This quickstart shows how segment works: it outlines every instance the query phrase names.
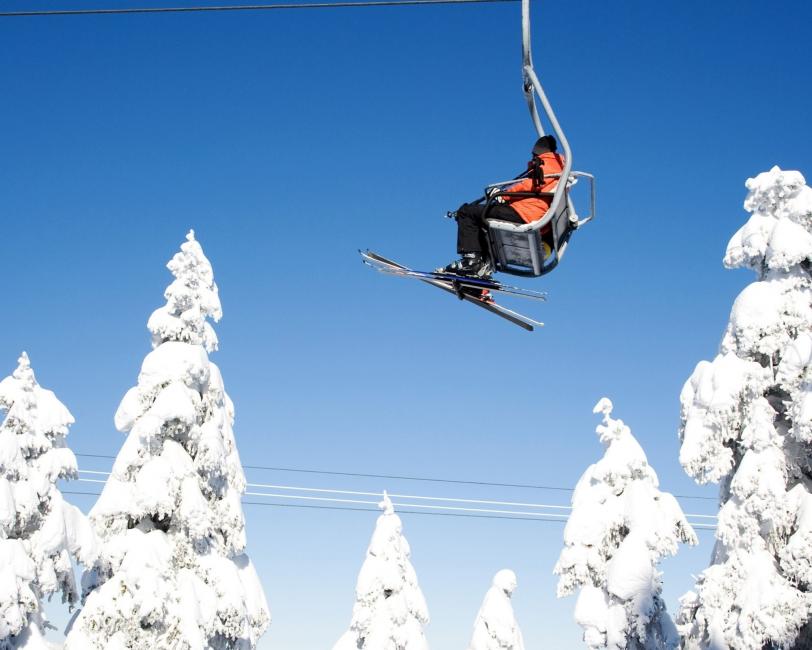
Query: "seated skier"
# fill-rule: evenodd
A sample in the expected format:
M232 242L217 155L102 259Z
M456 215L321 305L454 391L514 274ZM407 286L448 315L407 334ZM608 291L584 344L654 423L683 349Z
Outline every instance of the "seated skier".
M556 152L558 144L552 135L545 135L537 140L532 150L533 156L528 164L528 169L518 182L500 191L508 194L496 198L487 210L487 219L483 218L486 211L486 201L463 204L454 214L458 224L457 251L462 257L437 271L488 279L493 274L493 263L488 257L487 230L489 219L504 221L520 224L533 222L542 218L549 209L551 201L550 196L519 196L511 197L509 193L553 193L560 177L545 179L544 175L561 174L564 167L564 158Z

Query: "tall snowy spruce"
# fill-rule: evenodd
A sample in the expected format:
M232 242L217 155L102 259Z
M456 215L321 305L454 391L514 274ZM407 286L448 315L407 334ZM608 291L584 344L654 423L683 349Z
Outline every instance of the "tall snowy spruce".
M606 449L603 458L588 468L577 484L572 499L573 508L564 532L565 546L554 569L559 576L558 597L567 596L580 588L575 610L575 621L584 628L584 641L589 649L628 650L672 650L680 645L677 632L661 597L662 585L657 565L663 557L676 554L679 542L697 544L697 539L674 497L659 490L657 475L648 463L645 453L624 423L611 417L612 403L604 397L595 407L594 412L603 414L603 422L595 429Z
M686 649L735 648L742 650L811 648L810 620L812 609L812 342L812 192L800 173L775 168L747 181L748 194L743 207L752 214L747 222L730 240L723 263L729 268L751 268L759 277L736 298L718 355L712 362L700 361L681 393L680 459L685 471L699 483L720 483L720 513L711 565L698 578L695 590L682 598L678 623Z
M378 518L356 585L356 601L354 605L350 627L334 646L332 650L429 650L423 628L429 621L429 614L425 600L418 584L416 573L410 561L410 547L402 532L402 524L385 492L383 501L379 504L383 512Z
M0 411L5 411L5 417L0 427L0 650L28 649L43 650L56 647L44 640L44 629L47 624L42 609L42 599L60 591L63 601L73 605L78 599L72 560L90 566L97 550L91 525L77 508L65 502L55 483L60 479L76 478L77 472L76 458L66 445L66 436L74 418L52 391L39 387L27 356L23 351L16 370L0 382Z
M473 634L467 650L524 650L523 638L515 616L511 601L511 597L517 585L517 580L514 572L508 569L503 569L496 573L493 579L491 587L486 594L475 621Z
M168 304L154 311L148 323L154 349L144 359L136 386L127 391L114 418L118 430L129 433L90 517L101 540L100 558L84 577L85 604L68 633L65 650L252 649L269 623L268 607L255 570L244 551L246 543L240 497L246 485L232 429L234 411L218 368L206 354L217 349L217 338L207 319L218 320L222 313L211 266L191 231L181 249L167 265L175 278L164 293Z

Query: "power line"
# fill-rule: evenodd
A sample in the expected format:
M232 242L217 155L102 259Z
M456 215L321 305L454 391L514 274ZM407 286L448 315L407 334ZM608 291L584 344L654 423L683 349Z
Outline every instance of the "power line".
M399 509L403 507L438 511L488 514L518 516L529 518L547 518L566 519L568 515L555 513L541 513L498 509L478 508L429 504L403 503L392 504ZM377 510L377 501L318 496L256 492L247 491L244 495L256 497L297 500L314 502L364 505L375 506L369 510ZM99 479L90 479L78 478L78 482L103 484L107 482ZM378 497L383 496L379 493L373 493L372 496ZM441 497L434 500L442 501ZM343 491L331 491L340 493Z
M555 518L559 520L566 519L569 515L549 513L539 513L503 510L427 504L403 503L392 503L395 508L407 507L438 511L513 515L534 518L548 517ZM377 505L377 501L370 501L301 495L266 493L244 492L248 496L256 496L260 497L302 500L332 503L348 503L370 505Z
M244 469L336 476L426 482L493 487L573 492L573 488L557 486L466 480L398 475L377 474L297 468L253 465L243 465ZM117 457L109 455L75 453L77 457L113 459ZM673 495L682 499L717 501L712 497L682 495Z
M388 493L390 498L401 498L417 500L432 500L450 502L487 505L496 505L520 507L543 508L566 510L571 510L573 506L568 506L553 504L540 504L521 502L511 502L491 500L471 499L452 497L440 497L420 495L408 495L392 493ZM381 492L372 492L352 491L333 489L277 485L266 484L246 483L247 487L257 487L265 489L275 489L310 492L347 494L361 496L381 496Z
M398 510L397 514L403 514L448 517L483 519L531 521L550 523L566 523L561 519L535 517L505 516L483 514L479 515L458 513ZM380 512L380 508L361 508L341 506L333 506L302 504L294 504L272 503L252 501L242 501L242 505L247 505L265 507L292 508L318 510L350 511L357 512ZM72 491L64 490L62 494L90 496L100 497L100 493L92 492ZM698 525L693 527L698 530L714 530L715 527L706 525Z
M248 483L247 487L254 487L295 492L306 492L333 495L329 497L284 493L246 492L245 495L271 498L336 503L368 505L377 506L377 501L337 498L334 495L358 497L362 496L380 498L383 494L379 492L353 491L337 489ZM393 494L389 497L397 499L417 500L478 505L532 508L572 511L572 507L555 504L546 504L475 499L437 496ZM404 507L418 508L426 510L439 510L459 512L474 512L492 514L517 515L534 518L543 516L567 519L570 513L528 512L486 508L479 508L406 502L393 504L399 508ZM80 474L110 476L109 472L79 469ZM702 519L716 519L717 516L688 513L685 518ZM79 477L78 482L105 484L105 480ZM691 525L701 526L701 523Z
M556 504L519 502L483 499L473 499L454 497L400 494L388 492L389 498L416 500L438 501L452 503L534 508L571 511L573 506ZM245 486L257 488L339 495L382 497L382 492L359 491L330 488L318 488L299 486L256 483L247 482ZM103 476L110 476L110 472L78 469L79 473ZM710 515L690 513L685 517L716 519L717 515ZM79 482L106 483L104 480L79 478ZM286 499L289 495L277 495ZM247 494L261 495L248 492Z
M531 489L572 492L572 488L527 484L520 484L480 481L397 475L377 474L324 470L271 466L249 465L243 465L243 469L325 475L349 477L415 481L468 485L473 485L489 487L500 487L524 489ZM115 456L95 454L82 454L76 453L76 457L87 457L109 459L115 459Z
M270 471L303 473L352 477L428 482L496 487L500 487L524 489L531 489L573 492L572 488L540 485L503 483L482 481L446 479L440 478L377 474L305 469L265 466L253 466L245 465L244 469L250 469Z
M388 492L389 497L419 500L428 500L487 505L516 506L520 507L543 508L566 510L571 510L572 506L553 504L538 504L534 503L460 498L456 497L446 497L400 494ZM336 494L359 496L365 496L382 497L382 492L357 491L328 488L319 488L246 482L246 486L258 488ZM111 472L79 469L79 473L106 476L110 476ZM79 481L104 483L106 481L79 478Z
M486 515L475 515L455 513L433 512L402 510L398 510L397 514L406 514L438 516L470 518L489 519L512 520L529 521L538 521L552 523L566 523L561 519L547 519L535 517L504 516ZM380 512L379 508L358 508L334 506L290 504L255 502L246 501L242 504L250 505L295 508L302 508L332 510L343 510L363 512Z
M202 6L180 7L137 7L106 9L70 9L0 12L0 17L24 17L137 14L247 11L264 11L269 10L347 8L428 5L476 4L497 3L514 3L520 0L366 0L362 1L287 3L244 5Z
M530 521L537 521L553 523L565 523L560 519L548 519L540 517L504 516L492 515L476 515L460 513L414 511L406 510L398 510L396 514L407 514L486 519L500 519ZM242 501L242 505L288 508L365 512L380 512L380 508L362 508L342 506L329 506L321 505L273 503L254 501ZM99 497L101 493L64 490L62 494L89 496Z

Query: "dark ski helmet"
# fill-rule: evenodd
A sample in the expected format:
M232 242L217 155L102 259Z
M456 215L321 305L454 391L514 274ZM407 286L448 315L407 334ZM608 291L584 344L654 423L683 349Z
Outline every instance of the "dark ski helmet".
M533 147L532 151L533 155L539 155L548 152L557 152L557 143L555 137L551 135L545 135L538 139Z

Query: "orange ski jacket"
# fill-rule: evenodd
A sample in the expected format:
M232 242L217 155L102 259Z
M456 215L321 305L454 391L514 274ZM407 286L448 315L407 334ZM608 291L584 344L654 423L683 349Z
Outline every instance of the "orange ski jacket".
M552 201L552 196L533 197L511 197L505 194L503 198L506 204L513 208L525 222L529 223L541 219L549 209ZM538 156L542 163L542 170L545 176L541 186L536 188L536 192L550 193L554 192L560 177L546 178L551 174L559 174L563 172L565 162L562 156L553 152L545 152ZM530 192L534 191L532 178L524 178L517 183L508 187L504 192Z

